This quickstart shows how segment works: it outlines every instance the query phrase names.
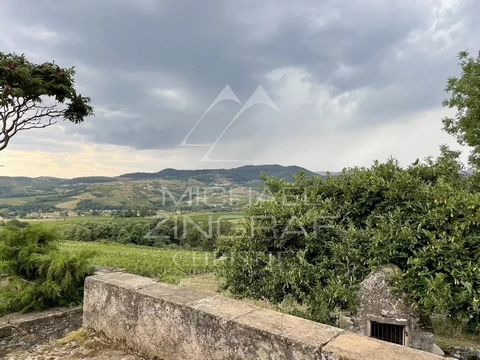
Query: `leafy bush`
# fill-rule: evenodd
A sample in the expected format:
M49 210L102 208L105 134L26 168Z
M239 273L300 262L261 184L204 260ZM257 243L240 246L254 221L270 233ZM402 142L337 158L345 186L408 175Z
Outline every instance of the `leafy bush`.
M205 250L213 250L216 246L217 239L219 234L224 235L232 231L232 224L226 220L222 221L212 221L206 224L200 222L196 223L191 219L184 217L170 217L166 218L158 218L147 221L141 220L123 222L113 221L105 223L93 222L87 222L73 225L67 228L63 231L62 235L65 240L93 242L91 241L108 241L117 242L123 244L134 244L138 245L159 247L166 246L182 246Z
M50 231L38 226L31 226L21 227L10 224L0 229L0 276L3 280L0 286L0 314L16 311L28 311L56 306L66 306L81 303L83 295L83 285L85 277L93 272L88 262L89 255L85 252L73 255L64 253L58 250L54 234Z
M361 281L373 270L385 264L396 264L404 273L395 285L413 301L426 319L433 313L445 314L455 321L467 321L470 328L478 330L480 325L480 194L472 190L475 185L472 179L462 176L462 167L458 160L458 153L442 148L442 155L435 161L418 162L403 170L394 159L382 164L377 162L369 169L357 168L345 170L341 176L327 178L298 176L293 183L272 179L265 180L273 198L255 204L249 211L243 238L222 244L218 251L227 257L221 270L225 287L237 295L265 299L278 303L287 297L307 306L306 316L319 321L332 323L339 310L355 311L357 300L356 292Z

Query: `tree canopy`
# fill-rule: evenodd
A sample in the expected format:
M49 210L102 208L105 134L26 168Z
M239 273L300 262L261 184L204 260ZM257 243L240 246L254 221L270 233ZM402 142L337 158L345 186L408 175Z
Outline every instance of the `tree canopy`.
M47 127L54 124L60 119L68 120L76 124L80 123L87 117L93 114L93 108L89 105L90 99L77 93L74 86L74 68L62 68L54 63L33 64L22 55L0 53L0 150L6 149L12 137L20 131Z
M447 84L446 91L450 94L450 98L444 100L444 106L458 109L454 117L447 117L443 119L444 127L447 132L456 136L460 143L474 147L470 157L470 163L478 168L480 165L480 54L477 58L471 57L467 51L461 51L459 55L461 70L461 76L449 78Z

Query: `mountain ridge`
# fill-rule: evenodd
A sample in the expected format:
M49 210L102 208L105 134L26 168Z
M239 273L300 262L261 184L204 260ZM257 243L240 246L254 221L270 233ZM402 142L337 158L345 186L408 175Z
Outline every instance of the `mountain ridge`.
M26 182L30 181L37 182L46 182L57 183L58 185L65 184L98 183L121 181L150 180L160 179L169 180L184 180L191 178L203 177L208 180L212 180L216 177L221 176L238 180L249 181L261 180L261 175L265 173L270 176L285 178L285 180L292 180L293 176L301 172L311 176L319 175L318 174L305 168L294 165L285 166L277 164L267 164L263 165L246 165L238 167L230 168L196 169L186 169L166 168L156 172L139 172L127 173L116 176L86 176L71 178L65 178L45 176L34 177L22 176L0 176L0 186L4 182L15 181Z
M251 181L260 180L263 173L272 176L283 178L287 180L292 180L293 176L301 172L312 176L316 175L314 172L302 167L292 165L286 166L275 164L268 164L266 165L249 165L233 168L197 169L184 169L166 168L158 172L150 173L140 172L123 174L115 178L119 179L140 180L148 180L157 179L174 180L201 179L213 182L215 177L220 177L230 178L237 181L247 182Z

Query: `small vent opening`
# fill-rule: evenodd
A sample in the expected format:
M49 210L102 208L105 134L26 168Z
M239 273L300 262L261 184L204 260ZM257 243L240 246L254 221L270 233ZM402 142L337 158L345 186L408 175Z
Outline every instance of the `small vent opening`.
M405 326L401 325L382 323L371 321L370 325L370 336L374 338L393 343L403 345L405 345Z

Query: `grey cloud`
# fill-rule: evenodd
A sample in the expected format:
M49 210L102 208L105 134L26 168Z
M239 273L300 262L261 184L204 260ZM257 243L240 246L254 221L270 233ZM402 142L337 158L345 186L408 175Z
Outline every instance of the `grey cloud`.
M160 1L88 0L61 2L50 0L5 2L0 5L0 44L8 50L31 55L40 60L57 59L63 65L76 64L78 74L78 84L86 95L91 96L97 109L96 117L83 127L67 127L66 134L77 134L92 142L131 146L138 149L175 149L225 84L229 84L243 102L262 83L280 109L280 113L264 112L250 113L250 119L241 119L221 146L250 144L249 149L261 148L265 140L280 143L293 134L300 139L303 134L322 136L333 131L351 132L408 117L422 111L440 108L446 78L456 71L455 55L460 50L478 45L480 8L471 0L455 3L444 1L421 2L415 1L288 1ZM268 74L283 68L302 69L306 75L303 86L305 101L294 106L289 101L288 88L276 89L283 81L268 81ZM216 109L194 136L200 141L211 137L230 119L236 108L226 106ZM346 112L342 98L353 101L357 106ZM340 103L325 105L322 101Z

